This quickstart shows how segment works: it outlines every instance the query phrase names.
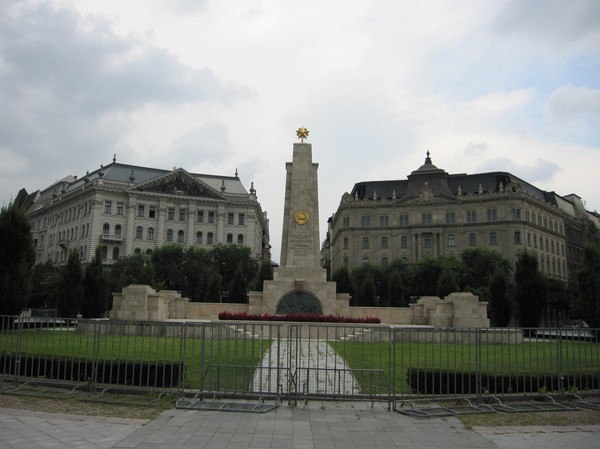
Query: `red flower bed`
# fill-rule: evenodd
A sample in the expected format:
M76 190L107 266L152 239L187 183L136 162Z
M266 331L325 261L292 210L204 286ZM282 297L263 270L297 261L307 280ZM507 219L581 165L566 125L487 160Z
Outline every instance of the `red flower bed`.
M309 314L292 313L284 315L260 314L250 314L243 312L236 313L230 312L221 312L218 316L219 320L233 320L256 321L282 321L307 322L349 323L370 324L380 324L381 320L376 317L368 317L356 318L331 315L324 315L308 313Z

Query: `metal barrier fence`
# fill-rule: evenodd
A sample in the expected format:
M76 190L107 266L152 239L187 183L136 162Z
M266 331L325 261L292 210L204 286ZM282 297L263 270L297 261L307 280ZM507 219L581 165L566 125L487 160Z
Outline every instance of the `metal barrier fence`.
M600 392L600 347L597 329L579 328L507 329L448 329L337 324L245 322L126 322L106 320L76 320L53 317L37 317L33 320L26 317L0 316L0 378L18 383L29 382L65 384L88 389L146 389L172 393L182 396L269 398L292 401L314 398L404 401L426 398L482 397L489 396L529 396L543 393Z

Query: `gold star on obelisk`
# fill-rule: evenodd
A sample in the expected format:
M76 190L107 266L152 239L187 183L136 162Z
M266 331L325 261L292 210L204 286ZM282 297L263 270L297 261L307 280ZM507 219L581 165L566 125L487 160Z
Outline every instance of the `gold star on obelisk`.
M296 132L298 138L301 139L301 142L308 138L309 132L305 127L300 127Z

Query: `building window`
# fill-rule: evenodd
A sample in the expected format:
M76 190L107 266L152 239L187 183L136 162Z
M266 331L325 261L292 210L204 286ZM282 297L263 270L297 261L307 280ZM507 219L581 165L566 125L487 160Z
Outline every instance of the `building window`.
M197 211L197 222L204 222L204 211Z
M388 237L386 236L382 236L381 239L381 249L387 249L388 247Z
M184 243L184 232L183 230L179 230L177 239L178 243Z
M103 235L109 235L110 231L110 227L108 223L105 223L103 226Z
M115 236L121 236L121 225L116 225L115 228Z
M146 250L146 255L147 257L151 257L152 253L152 248L151 250L150 248Z
M238 225L245 225L245 214L243 213L239 213L238 216Z
M202 244L203 236L202 237L202 232L197 232L196 235L196 243L198 244Z
M185 221L186 219L186 209L179 209L179 221Z
M408 226L409 224L409 216L406 214L404 214L399 216L399 225L402 226Z
M167 232L166 237L166 241L169 242L173 242L173 232L170 228Z
M473 223L477 221L476 211L468 211L467 214L467 223Z
M213 245L213 233L211 232L210 231L207 235L207 245Z
M403 248L407 248L408 246L408 237L406 236L401 236L401 247Z
M497 233L495 232L490 232L489 237L489 244L492 245L497 245Z
M106 260L107 258L108 252L108 248L105 246L103 246L101 250L101 254L102 260Z
M432 235L430 234L425 234L423 237L423 246L426 248L432 248L432 240L433 242Z
M369 263L369 259L368 257L364 257L362 260L362 264L364 265L368 265Z
M432 218L431 213L424 213L426 214L422 214L422 224L427 225L431 224L432 222Z
M469 233L468 237L469 241L469 245L471 246L475 246L476 244L476 234L474 233Z
M350 227L350 217L343 217L343 227L345 228Z
M533 237L534 243L534 248L537 248L537 236L535 233Z
M119 215L123 215L123 211L124 203L120 202L117 202L116 207L116 214Z
M156 207L154 206L150 206L149 209L149 218L155 218L156 216Z
M233 236L230 232L228 235L227 233L226 241L228 244L232 244L233 242Z
M239 245L243 245L244 241L244 237L243 234L239 234L237 238L237 244Z
M448 237L448 241L447 245L450 247L454 247L455 245L455 236L453 234L449 234Z
M512 208L511 211L511 218L514 220L520 220L521 218L521 212L519 208Z
M113 260L117 260L119 257L119 249L118 247L114 247L113 250L112 258Z
M531 234L529 233L527 233L527 245L530 246L531 246Z
M349 259L346 257L344 257L343 262L345 266L348 266L349 264Z
M154 229L151 227L149 227L147 233L147 239L150 240L154 240Z
M388 227L389 225L389 216L380 216L380 227Z
M139 225L136 229L136 239L142 239L143 237L143 228L140 226Z
M495 209L490 209L492 210L487 210L487 221L496 221L497 219L497 210Z
M362 216L361 219L361 226L364 227L370 227L370 216Z
M175 210L174 208L168 208L167 219L170 220L174 220L174 216Z
M519 231L515 231L514 234L514 243L517 244L521 244L521 232Z
M208 223L214 223L215 221L215 215L214 211L210 211L209 213L208 211Z
M234 214L232 213L228 213L227 216L227 224L229 225L233 225L234 223Z
M369 247L369 238L368 236L364 236L362 240L362 248L364 249L368 249Z
M140 255L141 254L141 250L140 248L136 248L134 252L136 255Z
M104 209L104 213L111 214L112 212L112 202L110 201L105 201Z
M343 249L348 249L349 247L349 241L347 237L344 237L343 240Z
M388 267L389 263L388 258L384 257L381 260L381 267L385 269L386 268Z
M144 212L145 206L143 205L139 205L138 207L138 211L137 216L140 217L144 217Z
M447 213L446 214L446 224L454 224L455 222L455 213L453 212L449 212Z

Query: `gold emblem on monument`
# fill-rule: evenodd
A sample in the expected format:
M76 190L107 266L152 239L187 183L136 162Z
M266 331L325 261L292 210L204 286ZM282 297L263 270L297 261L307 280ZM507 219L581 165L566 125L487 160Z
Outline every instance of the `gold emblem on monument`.
M309 132L305 127L300 127L296 132L298 138L301 139L301 142L308 138Z
M297 224L299 225L303 225L307 223L309 219L309 216L307 212L302 210L300 210L295 213L294 218Z

